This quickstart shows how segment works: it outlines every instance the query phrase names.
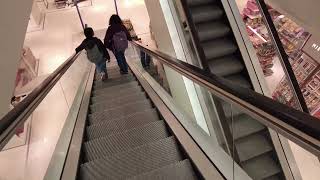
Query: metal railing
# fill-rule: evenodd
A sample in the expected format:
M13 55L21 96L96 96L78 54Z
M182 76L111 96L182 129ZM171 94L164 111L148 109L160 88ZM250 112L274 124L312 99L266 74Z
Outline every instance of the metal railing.
M247 113L255 117L258 121L306 149L317 156L320 156L320 120L306 113L299 111L260 94L250 89L238 86L227 80L210 73L206 72L199 68L179 60L152 48L143 45L137 42L132 42L132 44L141 50L160 61L162 63L168 66L196 83L200 84L207 88L212 94L240 108Z

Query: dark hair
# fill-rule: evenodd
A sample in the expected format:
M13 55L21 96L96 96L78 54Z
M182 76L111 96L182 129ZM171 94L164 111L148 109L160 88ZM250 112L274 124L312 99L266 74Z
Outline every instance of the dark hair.
M86 37L86 38L90 38L94 36L94 32L92 28L90 27L88 27L84 29L84 33Z
M123 24L122 20L121 19L118 15L114 14L110 17L109 21L109 25Z

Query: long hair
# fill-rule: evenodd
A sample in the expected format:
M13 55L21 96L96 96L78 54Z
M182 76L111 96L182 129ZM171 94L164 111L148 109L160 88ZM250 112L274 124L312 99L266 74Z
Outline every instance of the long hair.
M122 20L121 19L118 15L114 14L110 17L109 21L109 25L111 25L109 26L119 24L123 24Z

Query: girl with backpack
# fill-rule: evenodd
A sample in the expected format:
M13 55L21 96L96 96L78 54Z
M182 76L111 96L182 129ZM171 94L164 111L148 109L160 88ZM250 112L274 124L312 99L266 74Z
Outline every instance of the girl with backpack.
M125 51L128 47L128 41L131 41L132 39L129 32L123 24L122 20L121 19L118 15L112 15L110 18L109 22L109 26L106 33L104 40L104 42L105 46L113 52L116 58L120 71L121 74L128 74L128 67L125 56Z
M88 60L96 65L96 70L100 75L101 80L104 81L109 78L108 77L106 66L106 60L110 60L110 58L109 54L104 45L102 41L96 37L94 37L94 32L92 28L88 27L84 29L84 33L86 38L76 49L76 54L84 49L86 50Z

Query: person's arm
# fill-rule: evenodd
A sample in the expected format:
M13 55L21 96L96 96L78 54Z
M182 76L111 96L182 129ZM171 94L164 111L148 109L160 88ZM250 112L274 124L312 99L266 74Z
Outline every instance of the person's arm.
M104 57L105 58L109 60L110 60L110 57L108 52L103 43L100 39L97 38L96 41L97 39L97 44L99 48L99 50L103 53Z
M112 36L111 29L110 26L107 30L104 40L104 43L105 47L111 50L112 50L112 45L111 38Z
M85 49L85 41L84 41L75 49L76 53L78 53L84 49Z

